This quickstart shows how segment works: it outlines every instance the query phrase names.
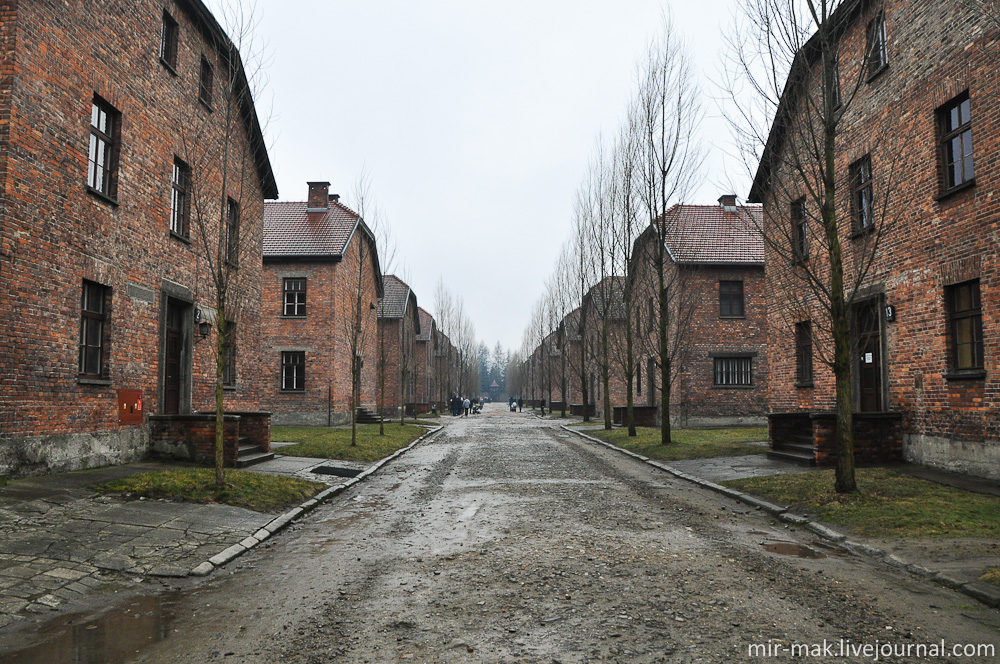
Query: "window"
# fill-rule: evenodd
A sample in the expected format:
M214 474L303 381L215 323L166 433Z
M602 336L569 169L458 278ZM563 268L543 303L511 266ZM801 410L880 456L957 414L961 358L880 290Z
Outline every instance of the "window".
M642 394L642 372L641 365L637 363L636 365L636 369L635 394Z
M867 155L850 166L850 180L852 196L852 217L856 234L871 230L874 226L873 188L872 181L872 170L870 159Z
M810 386L813 382L813 369L812 346L811 323L807 321L795 324L796 364L796 372L797 384L801 386Z
M980 370L984 368L984 353L980 291L979 281L975 280L953 286L948 289L949 321L952 351L952 368L956 370Z
M714 357L714 386L752 386L752 356L740 356L738 357Z
M283 304L283 316L302 317L306 316L306 290L307 280L304 278L285 278L283 282L283 289L284 293Z
M656 299L653 297L648 298L648 327L647 334L652 334L657 325Z
M238 265L239 242L239 232L240 216L239 203L229 197L227 204L226 241L225 247L226 253L225 259L232 266Z
M223 385L232 387L236 385L236 344L237 334L236 323L233 321L227 321L225 325L227 332L227 339L223 351L223 373L222 377Z
M119 141L119 114L114 108L99 98L95 97L92 104L92 109L87 184L91 190L113 199L116 194L116 177Z
M944 169L944 188L946 192L973 181L974 175L972 132L971 105L967 92L939 110L939 123L941 134L942 161Z
M212 66L204 56L201 60L199 88L199 100L203 103L210 109L212 108L212 90L214 74Z
M805 206L806 202L804 197L795 201L791 204L792 242L794 255L797 261L802 261L806 259L809 253L808 238L808 230Z
M291 351L281 353L282 360L281 391L304 391L305 367L305 351Z
M177 61L178 27L177 23L168 12L164 11L161 29L160 60L172 70L176 69Z
M720 318L740 318L744 317L744 286L742 281L719 281Z
M176 157L173 164L171 200L170 205L170 232L183 237L188 237L189 197L190 171L189 166Z
M883 69L888 63L886 32L886 25L884 13L880 13L875 19L868 24L867 33L867 65L869 78L873 77Z
M80 339L79 350L79 375L83 377L99 378L103 376L104 360L104 345L105 327L107 319L106 310L106 297L107 289L102 285L88 281L84 281L82 290Z

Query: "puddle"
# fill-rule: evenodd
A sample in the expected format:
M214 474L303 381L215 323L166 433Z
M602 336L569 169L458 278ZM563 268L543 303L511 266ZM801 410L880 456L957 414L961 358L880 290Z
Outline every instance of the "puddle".
M2 661L20 664L51 664L55 662L71 662L75 664L120 664L133 658L146 647L167 637L174 617L172 609L180 593L167 593L163 595L136 598L121 608L100 615L88 614L73 614L57 618L43 625L35 634L35 643L27 648L3 654Z
M793 556L806 559L818 559L827 558L826 554L815 550L808 546L796 543L783 541L765 541L760 544L769 552L781 555Z

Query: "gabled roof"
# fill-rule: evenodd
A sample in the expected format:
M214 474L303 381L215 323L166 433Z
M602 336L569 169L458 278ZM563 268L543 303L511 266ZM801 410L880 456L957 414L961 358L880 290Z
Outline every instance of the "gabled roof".
M264 209L263 257L268 258L341 258L359 226L370 235L369 231L357 213L338 202L330 201L328 209L324 212L307 212L307 202L286 202L266 201Z
M624 292L626 279L622 276L608 276L590 289L584 299L583 308L592 306L599 317L604 317L607 310L607 317L613 320L620 320L625 318Z
M418 307L418 311L420 319L420 332L415 340L425 342L430 341L434 325L434 320L431 314L422 308Z
M581 311L581 307L578 307L565 316L562 323L564 327L564 333L568 342L580 341L581 337L580 331Z
M279 196L276 183L256 109L241 57L237 49L211 12L201 0L179 0L179 5L187 11L208 41L215 46L223 60L235 55L236 63L235 96L243 122L248 132L250 144L254 154L254 162L260 182L263 199L275 199Z
M683 264L741 264L764 265L764 241L759 231L763 208L759 206L739 206L733 211L718 205L675 205L668 210L665 216L660 222L664 227L667 248L676 263Z
M383 277L384 287L384 293L378 304L378 317L399 319L405 316L407 301L411 293L409 286L397 277L393 275L386 275Z

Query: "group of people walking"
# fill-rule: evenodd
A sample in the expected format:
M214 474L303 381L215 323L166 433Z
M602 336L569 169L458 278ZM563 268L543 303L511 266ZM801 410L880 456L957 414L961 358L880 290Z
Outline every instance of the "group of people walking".
M471 411L475 414L479 413L481 408L481 402L479 398L475 397L471 400L467 397L463 398L457 395L452 395L450 402L451 415L456 416L460 416L467 417Z

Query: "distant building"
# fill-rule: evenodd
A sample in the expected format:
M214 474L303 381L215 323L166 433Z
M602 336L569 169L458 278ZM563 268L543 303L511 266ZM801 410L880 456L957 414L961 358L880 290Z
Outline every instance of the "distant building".
M375 238L359 214L339 203L339 196L329 194L329 182L310 182L307 202L268 202L264 210L263 285L262 289L263 359L267 371L259 391L276 425L323 425L350 422L352 406L375 410L377 381L377 304L384 291ZM351 368L359 367L360 383L355 385Z
M386 417L397 417L401 408L408 408L413 414L415 406L417 371L417 339L421 331L419 314L416 296L406 283L394 275L384 275L384 291L378 306L379 346L378 351L380 371L377 401L384 409Z

